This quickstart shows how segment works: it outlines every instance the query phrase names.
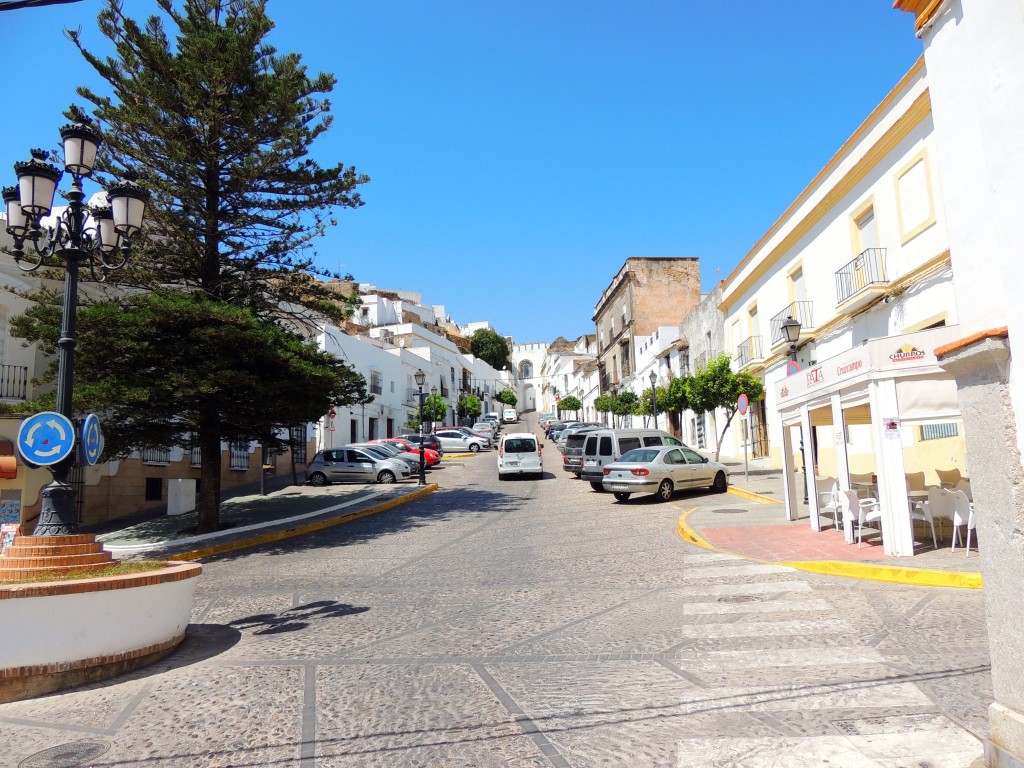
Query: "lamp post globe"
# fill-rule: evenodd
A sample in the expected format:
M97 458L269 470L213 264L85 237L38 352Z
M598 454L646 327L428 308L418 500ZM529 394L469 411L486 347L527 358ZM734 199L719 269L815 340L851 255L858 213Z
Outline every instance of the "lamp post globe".
M130 258L131 238L140 233L149 193L134 182L127 181L112 185L106 193L108 206L86 206L82 182L91 175L102 138L98 128L83 120L60 128L65 159L63 171L48 162L48 152L38 149L31 150L31 160L14 164L17 186L3 188L2 195L6 213L6 232L14 238L13 256L16 266L24 272L33 272L43 267L64 267L64 283L60 337L57 343L58 369L55 410L74 424L75 440L81 440L80 427L73 420L72 404L79 267L87 266L95 282L105 282L109 272L125 266ZM41 492L41 511L33 536L75 535L79 532L75 502L76 492L70 481L71 471L79 466L73 453L49 467L53 479ZM51 215L55 192L64 172L72 176L72 188L65 194L68 204L55 218L53 224L44 224L42 219Z

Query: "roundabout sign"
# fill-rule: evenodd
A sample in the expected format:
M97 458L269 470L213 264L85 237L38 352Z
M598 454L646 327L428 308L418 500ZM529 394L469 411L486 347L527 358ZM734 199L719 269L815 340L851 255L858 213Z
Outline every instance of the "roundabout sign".
M56 412L41 412L24 420L19 430L17 441L19 452L26 461L39 466L49 466L61 462L73 452L75 443L75 429L70 419Z

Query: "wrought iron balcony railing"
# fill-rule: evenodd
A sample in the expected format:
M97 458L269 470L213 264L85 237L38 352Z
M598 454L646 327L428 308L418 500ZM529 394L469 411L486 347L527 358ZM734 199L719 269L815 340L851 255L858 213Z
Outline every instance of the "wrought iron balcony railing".
M803 334L813 327L812 307L813 301L795 301L770 319L770 337L772 346L787 341L781 327L783 323L789 317L800 322Z
M736 360L741 368L749 364L754 361L763 359L762 346L762 336L751 336L738 345L737 350Z
M889 282L885 267L886 248L870 248L865 250L854 259L835 273L837 297L837 306L842 303L873 286L884 286Z
M0 365L0 398L27 401L29 375L27 366Z

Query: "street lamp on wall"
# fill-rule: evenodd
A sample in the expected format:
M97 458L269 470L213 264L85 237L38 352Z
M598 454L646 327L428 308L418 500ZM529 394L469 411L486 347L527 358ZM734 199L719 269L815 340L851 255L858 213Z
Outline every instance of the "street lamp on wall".
M420 452L419 467L419 485L425 485L425 451L423 427L424 405L424 399L423 386L427 376L421 368L413 375L418 388L419 416Z
M656 397L656 390L655 386L657 379L657 374L653 369L649 375L649 380L651 384L652 402L652 414L653 428L657 430L657 420Z
M797 362L797 343L799 339L801 328L801 323L797 320L791 317L787 317L781 324L781 330L786 340L790 346L790 351L793 362ZM804 503L808 503L808 490L806 461L804 443L803 429L801 426L800 437L800 445L802 469L804 476Z
M43 267L64 267L65 275L58 354L56 411L70 421L72 417L72 404L79 266L86 265L96 282L103 282L110 271L124 267L130 259L132 238L140 232L150 193L130 180L112 184L106 190L107 205L89 207L85 203L82 181L91 175L102 137L98 129L85 121L61 127L64 156L64 170L48 163L48 152L40 149L31 149L31 160L16 163L14 168L18 181L17 185L1 189L6 212L6 232L14 238L13 256L16 266L24 272L33 272ZM39 520L33 535L73 535L79 532L75 502L75 490L68 480L76 462L73 451L68 457L50 466L53 481L41 491L42 502ZM51 226L43 224L42 219L50 215L57 186L66 171L72 178L72 188L66 195L68 205ZM75 441L81 442L80 426L74 425Z

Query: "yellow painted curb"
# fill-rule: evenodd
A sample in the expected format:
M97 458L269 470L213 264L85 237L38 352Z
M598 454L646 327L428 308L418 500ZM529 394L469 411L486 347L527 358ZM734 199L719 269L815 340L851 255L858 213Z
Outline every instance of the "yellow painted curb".
M728 493L732 494L751 501L764 504L782 504L781 500L773 498L742 489L737 488L730 485L727 489Z
M979 589L983 587L982 574L974 572L944 571L843 561L769 561L723 550L713 545L688 524L687 517L698 508L692 508L682 513L677 524L677 531L680 537L691 544L713 551L756 562L793 568L799 570L833 576L905 584L917 586Z
M174 554L162 559L178 561L200 559L228 552L260 545L314 532L345 523L350 522L382 512L420 498L438 489L438 484L432 483L408 495L379 504L361 511L337 517L306 524L283 530L265 533L250 538L219 544L188 552Z
M442 461L453 458L472 458L478 456L479 452L474 453L470 451L469 453L447 454L441 457Z

